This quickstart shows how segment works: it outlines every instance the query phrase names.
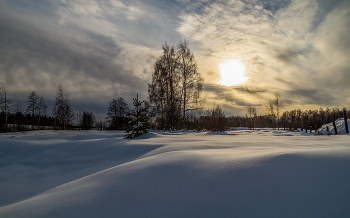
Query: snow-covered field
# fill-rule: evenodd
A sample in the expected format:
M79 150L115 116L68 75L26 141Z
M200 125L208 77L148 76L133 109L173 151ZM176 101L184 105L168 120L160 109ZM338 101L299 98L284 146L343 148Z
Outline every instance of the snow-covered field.
M242 130L219 134L187 132L171 133L162 132L150 133L134 140L127 140L123 138L124 133L115 131L38 131L0 135L0 217L137 217L350 217L350 136L313 136L303 133L262 129L253 131Z

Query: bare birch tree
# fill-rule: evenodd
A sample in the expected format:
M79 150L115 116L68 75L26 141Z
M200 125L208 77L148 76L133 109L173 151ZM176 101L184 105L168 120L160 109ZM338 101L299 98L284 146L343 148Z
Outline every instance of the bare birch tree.
M249 118L250 124L250 128L254 129L255 125L255 124L254 120L257 115L256 112L256 108L249 105L247 110L248 114L247 113L247 118Z
M170 46L166 43L162 47L163 53L157 60L154 66L154 71L152 75L152 83L150 84L148 89L150 102L158 113L158 120L157 118L158 127L163 128L176 128L180 127L180 123L185 123L186 115L186 111L193 109L195 104L198 102L202 89L203 80L198 71L194 56L191 52L186 41L184 41L179 43L176 50L174 46Z
M272 103L274 107L276 118L277 126L279 130L280 119L280 116L281 112L284 107L284 105L281 99L280 93L276 92L275 93L275 97L273 101L272 102Z
M186 111L193 108L193 106L197 106L199 97L202 90L203 79L198 71L197 66L194 55L189 49L188 44L186 40L179 42L177 49L177 53L179 62L179 67L182 83L182 89L181 93L182 97L181 99L182 103L182 113L184 122L186 118Z

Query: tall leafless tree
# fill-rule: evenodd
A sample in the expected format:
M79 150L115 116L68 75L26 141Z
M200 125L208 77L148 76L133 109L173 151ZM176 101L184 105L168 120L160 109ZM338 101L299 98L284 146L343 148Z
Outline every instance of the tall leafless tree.
M150 84L148 89L150 102L154 107L158 113L158 127L163 128L178 128L180 124L186 117L186 111L190 110L194 104L198 101L202 88L203 80L197 70L197 65L195 61L194 56L191 52L186 41L184 41L179 43L179 44L176 50L174 46L170 46L166 43L162 47L163 53L157 60L154 66L154 71L152 75L152 83Z
M163 55L159 57L155 64L155 69L152 76L152 84L149 84L149 94L150 102L156 106L158 110L160 117L161 126L166 128L170 128L176 126L180 112L181 102L181 91L180 82L179 63L175 48L166 43L162 47L163 51Z
M273 100L273 104L275 108L276 113L274 114L276 114L277 124L278 129L279 129L280 117L281 112L284 107L284 105L281 99L281 97L280 93L276 92L275 93L275 99Z
M250 124L250 128L254 129L255 125L255 119L257 115L256 112L256 108L249 105L247 111L248 112L247 117L249 118Z
M267 113L266 113L268 117L270 117L272 124L273 128L274 127L276 123L278 129L279 129L280 119L280 115L284 106L282 99L281 101L281 97L280 93L276 92L275 93L274 99L269 102L269 106L267 108Z
M198 100L200 96L201 90L202 92L203 79L197 70L197 66L194 55L189 49L188 44L186 40L179 42L177 49L177 53L178 57L180 74L182 82L182 94L181 92L182 98L181 97L182 105L182 112L183 120L187 119L186 118L186 111L190 109L194 109L193 106L198 106Z

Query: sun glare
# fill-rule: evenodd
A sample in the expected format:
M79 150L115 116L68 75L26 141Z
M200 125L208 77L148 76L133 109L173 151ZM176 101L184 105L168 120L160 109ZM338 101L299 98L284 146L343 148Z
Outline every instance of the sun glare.
M220 83L223 85L228 86L232 86L241 84L245 82L248 78L249 77L245 77L245 66L240 62L235 60L231 60L221 64L219 66L221 78Z

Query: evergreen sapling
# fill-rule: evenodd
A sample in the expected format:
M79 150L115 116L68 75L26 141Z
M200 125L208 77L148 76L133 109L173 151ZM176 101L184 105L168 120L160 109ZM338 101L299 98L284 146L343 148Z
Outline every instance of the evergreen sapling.
M129 139L137 137L144 134L148 132L147 129L150 127L148 113L149 108L146 106L144 101L140 102L138 99L138 95L137 94L137 98L133 98L133 105L136 108L127 114L130 119L126 128L126 133L125 137ZM144 104L144 106L141 105Z

